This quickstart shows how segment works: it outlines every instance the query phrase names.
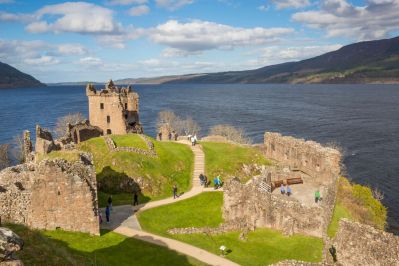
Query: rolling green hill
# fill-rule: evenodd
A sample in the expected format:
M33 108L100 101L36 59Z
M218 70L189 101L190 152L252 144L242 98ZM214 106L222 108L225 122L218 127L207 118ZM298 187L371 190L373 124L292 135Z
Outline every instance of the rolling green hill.
M3 88L9 88L32 87L40 87L47 86L33 77L27 74L22 72L15 68L7 64L0 62L0 89Z

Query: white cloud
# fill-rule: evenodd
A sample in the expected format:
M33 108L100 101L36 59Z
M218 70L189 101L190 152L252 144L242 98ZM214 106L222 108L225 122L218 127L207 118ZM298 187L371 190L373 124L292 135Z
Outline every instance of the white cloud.
M166 8L167 9L171 11L177 10L178 9L186 5L192 4L195 1L193 0L156 0L156 3L158 7Z
M139 4L144 4L148 3L148 0L109 0L107 3L111 5L130 5L137 4L141 5Z
M77 64L88 66L90 67L95 66L99 66L103 65L103 61L100 58L96 57L83 57L85 58L80 58Z
M57 59L51 56L48 56L44 55L37 58L29 58L24 60L24 63L31 65L51 65L58 64L60 61Z
M277 9L296 8L302 8L310 5L310 1L308 0L272 0L272 2L276 5Z
M94 4L83 2L67 2L59 4L45 6L37 11L36 14L40 20L27 25L26 30L33 33L49 32L53 32L57 33L62 32L71 32L89 34L117 34L121 32L122 28L120 24L116 23L113 19L113 10L108 9ZM53 21L51 20L47 21L43 18L49 18L48 17L57 18Z
M79 44L60 44L62 45L58 45L57 50L60 54L69 55L83 55L88 53L88 51L86 48Z
M270 6L266 5L262 5L257 8L257 9L261 11L268 11L270 8Z
M132 16L139 16L144 15L149 13L150 9L147 5L139 5L141 6L131 7L133 8L129 9L128 14Z
M4 21L27 22L33 21L35 18L35 16L31 14L15 13L10 13L2 11L0 11L0 21Z
M181 23L175 20L170 20L163 24L159 25L149 33L151 40L159 44L165 45L172 49L166 50L165 54L180 54L199 53L206 50L219 49L231 49L238 47L257 45L276 42L278 37L292 33L294 30L290 28L263 28L259 27L253 28L242 28L236 27L204 21L194 21L186 23Z
M378 39L388 37L390 33L399 30L399 0L369 0L366 6L356 6L344 0L322 0L319 10L314 10L296 13L292 17L294 21L303 23L310 27L325 30L328 37L339 37L346 36L355 40L363 40Z
M258 55L258 59L252 59L247 62L247 66L258 67L282 63L301 60L311 58L328 52L335 51L343 46L339 44L333 44L331 45L323 45L301 46L289 47L273 46L260 49L252 53L251 55Z

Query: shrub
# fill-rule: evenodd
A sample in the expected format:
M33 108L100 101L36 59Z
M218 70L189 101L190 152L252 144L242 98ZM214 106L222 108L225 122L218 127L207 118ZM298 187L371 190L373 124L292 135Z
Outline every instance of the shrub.
M251 144L252 140L246 136L245 131L241 128L236 128L230 125L215 125L217 126L213 126L210 130L209 135L217 135L222 136L226 138L231 141L242 144Z

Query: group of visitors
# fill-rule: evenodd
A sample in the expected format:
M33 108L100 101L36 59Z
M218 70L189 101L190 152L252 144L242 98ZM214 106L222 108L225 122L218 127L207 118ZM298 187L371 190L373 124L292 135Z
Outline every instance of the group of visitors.
M192 135L190 135L192 134L188 135L188 140L191 141L192 146L195 146L198 141L197 136L196 134Z
M208 187L208 183L209 183L207 176L205 176L205 175L201 173L199 176L201 186Z
M287 186L286 186L283 184L281 184L280 189L280 191L282 195L287 194L285 195L290 196L292 193L291 187L287 184Z
M218 176L214 178L213 183L214 181L214 188L215 190L221 187L222 187L223 183L219 174Z

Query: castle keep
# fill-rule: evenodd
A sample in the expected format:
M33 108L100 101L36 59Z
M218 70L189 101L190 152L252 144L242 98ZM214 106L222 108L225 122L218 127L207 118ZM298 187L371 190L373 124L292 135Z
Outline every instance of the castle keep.
M139 98L138 94L132 91L130 86L128 87L116 87L111 79L106 85L104 89L97 91L92 84L88 84L86 88L86 93L88 97L89 113L89 120L91 125L101 128L105 134L115 134L138 133L142 133L143 130L139 120Z

